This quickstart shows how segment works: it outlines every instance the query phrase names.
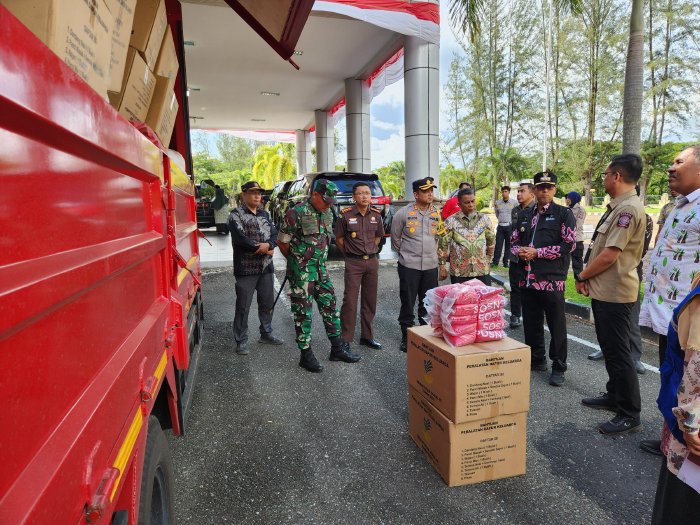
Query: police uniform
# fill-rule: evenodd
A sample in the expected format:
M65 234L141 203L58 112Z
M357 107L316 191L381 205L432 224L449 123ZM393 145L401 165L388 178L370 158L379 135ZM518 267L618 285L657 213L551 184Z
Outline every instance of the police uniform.
M641 408L639 385L630 348L630 321L633 309L639 293L639 283L637 267L641 259L645 239L646 218L643 206L635 191L631 190L612 199L596 228L586 261L593 261L605 248L612 247L621 250L617 259L609 268L588 280L597 337L603 353L609 378L607 385L608 398L615 405L618 415L638 419Z
M326 264L332 231L332 214L330 210L318 211L309 200L287 211L277 241L290 245L287 260L287 275L290 285L291 308L295 323L296 341L301 353L300 365L308 370L316 372L323 370L310 350L313 298L316 302L324 324L325 331L332 345L330 359L351 362L359 361L359 356L346 351L343 347L340 337L340 323L333 284L327 272ZM333 204L338 190L334 183L325 179L316 179L313 192L319 192L327 204Z
M345 283L343 302L340 315L342 341L349 343L353 340L355 331L358 293L361 288L361 344L378 349L382 346L374 340L372 324L376 311L378 280L378 254L379 248L375 240L384 236L384 230L381 214L378 209L369 207L363 216L356 205L342 209L336 225L335 232L336 239L343 239L345 259L344 283Z
M427 290L436 287L438 283L438 257L437 253L438 241L443 229L442 221L438 208L432 204L422 211L415 203L406 205L395 214L392 223L391 236L392 248L399 253L398 268L401 305L398 319L402 332L402 343L401 348L404 352L407 329L414 325L414 308L417 299L419 323L425 324L424 317L428 316L423 301ZM435 187L432 178L429 177L412 182L414 192Z

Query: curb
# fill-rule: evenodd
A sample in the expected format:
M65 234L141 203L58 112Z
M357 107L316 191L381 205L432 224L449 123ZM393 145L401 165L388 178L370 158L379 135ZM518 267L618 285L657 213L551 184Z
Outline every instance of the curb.
M589 306L583 305L566 300L565 303L565 310L566 314L572 315L585 321L592 323L594 322L594 318L592 310ZM655 344L658 342L658 335L651 328L644 326L640 326L641 334L643 339ZM496 283L505 288L505 278L496 274L491 274L491 279Z

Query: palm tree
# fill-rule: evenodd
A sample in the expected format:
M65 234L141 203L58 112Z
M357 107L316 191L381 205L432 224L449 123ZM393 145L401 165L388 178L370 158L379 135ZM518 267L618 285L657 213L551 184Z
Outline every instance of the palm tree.
M295 153L295 145L283 143L282 144L264 145L257 148L253 158L253 178L258 181L263 188L271 188L278 182L285 180L290 180L294 178L296 174Z
M643 74L644 64L643 47L644 43L643 24L643 0L632 0L632 10L630 20L630 30L625 74L623 112L623 153L633 153L640 154L641 148L641 121L643 90Z
M527 167L527 161L512 147L505 150L495 149L493 154L486 159L486 163L494 190L493 196L494 202L498 199L500 187L508 182L515 181L522 179Z

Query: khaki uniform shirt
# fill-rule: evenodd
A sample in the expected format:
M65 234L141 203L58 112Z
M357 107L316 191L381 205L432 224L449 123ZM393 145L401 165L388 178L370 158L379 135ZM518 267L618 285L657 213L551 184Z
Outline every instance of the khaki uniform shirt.
M594 299L607 302L618 303L631 303L637 300L639 293L639 281L636 269L641 260L646 226L646 220L644 208L635 191L632 190L615 198L608 205L605 220L598 224L596 231L596 239L591 245L590 261L596 258L606 247L616 247L622 251L613 265L600 274L590 279L589 284L590 296Z
M392 249L399 253L399 263L404 267L423 271L438 268L437 246L439 237L443 232L442 220L438 210L432 203L424 212L413 203L405 206L396 213L392 222L391 237Z
M377 209L369 207L363 217L356 205L342 210L335 228L335 237L344 239L345 252L359 256L375 254L380 250L374 239L384 237L384 229L381 214Z

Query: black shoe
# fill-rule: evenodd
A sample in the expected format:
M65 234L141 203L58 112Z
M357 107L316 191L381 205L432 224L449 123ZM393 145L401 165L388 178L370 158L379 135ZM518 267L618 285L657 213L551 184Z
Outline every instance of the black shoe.
M590 360L598 361L604 358L604 356L601 350L598 350L588 355L587 358Z
M663 456L663 452L661 450L661 440L642 440L639 444L639 448L644 451L650 454L658 456Z
M536 362L532 362L531 365L531 370L534 371L546 371L548 370L548 366L546 361L540 363Z
M236 353L239 355L247 355L250 353L250 349L248 343L246 342L238 342L236 348Z
M267 334L261 334L259 341L260 343L274 345L283 345L284 341L276 337L270 333L269 334L265 333Z
M428 321L422 317L418 317L418 321L420 326L424 326L428 324Z
M491 264L492 267L494 267L498 266L498 262L496 261L492 261Z
M509 262L504 262L503 267L505 268L509 268Z
M510 328L514 329L519 327L522 325L522 321L520 317L518 316L511 316L510 321Z
M311 350L301 351L299 366L307 370L308 371L317 373L323 371L323 366L319 363L317 359Z
M378 341L374 339L370 339L360 338L359 343L361 345L369 347L377 350L381 350L382 349L382 345Z
M402 333L402 337L400 345L400 350L405 353L407 352L407 327L403 326L401 328Z
M564 372L559 370L552 370L549 380L549 384L553 386L563 386L565 379Z
M613 401L609 397L607 393L602 393L597 397L585 398L580 402L585 406L591 408L604 410L608 410L616 412L616 407Z
M342 361L348 363L354 363L360 360L361 356L358 354L354 353L349 350L349 343L345 342L340 347L332 346L329 358L330 361Z
M643 364L639 361L635 361L634 363L636 372L637 374L642 375L646 373L646 369Z
M609 421L601 424L598 427L599 433L607 435L619 435L641 431L643 428L639 419L620 415L617 415Z

